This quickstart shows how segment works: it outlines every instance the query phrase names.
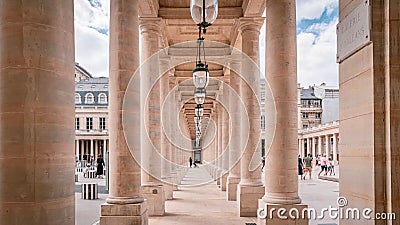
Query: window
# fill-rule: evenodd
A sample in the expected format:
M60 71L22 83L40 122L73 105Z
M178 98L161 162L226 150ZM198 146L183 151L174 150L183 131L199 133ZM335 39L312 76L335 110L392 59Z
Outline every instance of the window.
M89 104L93 104L94 102L94 97L92 93L88 93L87 95L86 93L85 99L85 103Z
M98 100L100 104L106 104L107 102L107 98L106 94L102 93L100 95L99 93L98 99L100 100Z
M308 127L307 123L306 125L305 123L303 126L303 129L307 129Z
M318 119L321 118L321 114L320 113L316 113L315 117Z
M93 118L89 117L87 118L86 119L86 130L92 130L93 128Z
M76 130L80 130L80 118L75 118L75 128Z
M105 117L100 117L99 120L99 129L101 130L105 130L106 128L106 124Z
M303 113L303 118L308 118L309 117L308 113Z
M76 93L75 96L75 104L80 104L81 102L81 98L80 94Z

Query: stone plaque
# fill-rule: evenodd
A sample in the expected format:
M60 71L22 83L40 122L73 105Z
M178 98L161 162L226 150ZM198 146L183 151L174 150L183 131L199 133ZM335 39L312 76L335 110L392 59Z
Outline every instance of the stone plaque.
M362 3L346 16L343 20L338 23L337 28L337 62L340 62L354 53L363 47L370 42L370 10L369 1L362 1Z

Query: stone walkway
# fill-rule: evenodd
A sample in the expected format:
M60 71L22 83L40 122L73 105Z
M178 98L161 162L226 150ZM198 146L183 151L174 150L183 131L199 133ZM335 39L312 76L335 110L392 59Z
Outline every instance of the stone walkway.
M256 223L258 218L242 218L238 217L236 202L226 200L226 192L219 191L215 182L214 182L200 186L194 187L179 187L180 190L174 193L174 200L168 201L166 203L166 215L162 217L150 217L149 221L149 225L157 225L161 224L166 225L202 225L207 224L212 225L216 224L221 225L225 224L234 225L245 225L245 223ZM187 185L210 181L211 178L204 168L191 168L182 182L182 184Z
M179 187L179 191L174 192L174 200L166 201L166 212L165 216L159 217L149 217L149 225L194 225L207 224L212 225L216 224L221 225L227 224L232 225L245 225L245 223L257 223L257 218L242 218L238 217L236 202L226 200L226 192L219 191L215 181L201 186L190 187L189 185L210 181L212 177L202 168L191 168L188 172L182 182L183 185ZM305 203L319 211L323 208L330 205L335 206L338 195L339 187L339 183L318 179L316 175L318 170L316 167L313 172L312 180L303 180L299 181L299 193L304 203ZM81 194L76 193L76 225L91 225L99 220L100 212L100 205L104 202L107 195L99 194L99 200L84 200L80 199ZM336 225L338 221L327 218L320 220L310 220L310 225Z

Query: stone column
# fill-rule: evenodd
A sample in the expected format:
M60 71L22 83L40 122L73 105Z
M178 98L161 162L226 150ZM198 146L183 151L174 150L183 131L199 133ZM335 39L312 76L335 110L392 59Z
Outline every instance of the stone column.
M79 161L79 140L75 140L75 152L76 158L77 156Z
M160 108L160 82L156 82L160 75L159 64L155 65L144 64L141 68L140 88L141 98L141 146L142 154L141 158L143 167L142 172L142 194L148 201L148 212L150 216L156 215L159 216L165 214L165 194L163 185L161 181L156 178L161 178L161 159L159 154L161 147L160 141L161 131L160 123L161 119ZM160 49L161 43L162 18L140 18L141 44L142 44L141 53L141 58L142 64Z
M327 158L328 160L330 153L330 139L329 135L325 135L325 155Z
M298 142L298 155L302 156L301 155L301 140L299 137Z
M171 177L171 172L170 167L167 161L169 157L170 150L169 142L165 132L165 131L171 127L167 127L168 125L168 121L160 121L160 134L161 132L160 140L161 138L160 144L160 148L161 154L163 158L161 162L161 176L162 180L167 182L163 182L165 197L167 200L171 200L173 197L173 185L169 184ZM165 58L160 59L160 72L163 73L168 70L159 80L160 86L160 101L161 119L169 117L162 115L163 111L163 107L167 107L169 105L163 105L166 98L169 92L169 74L170 76L169 67L169 59ZM172 113L171 111L167 113Z
M304 145L305 147L304 138L301 138L300 142L301 144L300 149L301 147L301 158L304 158L305 156L304 152L306 151L304 151L305 149Z
M173 141L169 143L170 145L169 160L174 164L172 164L170 170L171 177L171 181L174 185L173 186L173 191L178 190L178 185L177 187L178 179L177 168L176 163L177 155L176 142ZM169 117L171 122L172 121L176 121L176 108L177 101L176 96L176 92L171 94L174 96L172 96L173 100L171 105L170 106L169 112L171 112ZM170 130L171 128L171 133L175 133L176 125L175 123L171 123ZM171 78L170 81L170 89L174 89L175 83L171 82Z
M107 148L107 139L104 139L103 142L103 150L102 154L103 158L106 156Z
M94 141L92 138L90 141L90 158L93 154L94 157Z
M240 111L236 109L239 99L235 97L233 93L229 93L229 102L230 114L232 121L232 135L229 146L229 168L231 168L229 172L227 183L227 199L230 201L237 201L237 186L240 181L240 161L236 162L236 160L240 158L240 146L241 136L239 131L241 129L239 121L241 117ZM241 80L239 76L235 71L231 70L230 75L230 85L234 91L239 94L240 92ZM231 63L232 69L237 69L236 67L240 66L239 62L237 61Z
M74 107L74 6L73 1L20 1L0 0L0 150L1 154L0 159L0 224L30 224L34 225L47 224L74 224L75 207L74 202L74 151L75 129L73 121L75 116Z
M318 136L318 155L321 155L322 153L322 137L320 136Z
M337 143L338 135L339 134L335 133L333 135L333 157L332 159L336 166L338 164L337 149Z
M307 155L312 153L312 139L310 138L305 139L307 140Z
M249 119L249 128L248 132L249 138L241 160L241 180L238 186L238 193L237 197L239 212L240 216L257 216L257 200L262 197L264 193L264 189L261 179L261 162L260 139L259 139L261 132L260 122L261 118L261 111L259 103L254 93L258 95L260 88L260 76L259 71L249 71L250 68L244 64L242 70L247 72L242 74L242 76L249 76L243 78L249 83L243 82L241 84L240 95L245 105L248 117L242 119L242 120ZM239 18L239 28L242 38L242 51L246 54L259 66L259 38L261 26L263 25L264 19L262 18ZM260 153L255 160L259 161L259 165L253 172L250 165L254 155L258 153ZM247 135L243 135L243 138L247 138Z
M216 150L215 154L216 166L216 175L217 185L220 189L221 185L221 181L222 171L221 165L222 167L222 161L220 157L221 155L222 149L221 151L222 145L222 140L221 142L222 136L221 134L222 130L222 122L221 124L222 118L222 108L219 104L217 105L216 106L216 123L217 129L216 136L217 134L216 141Z
M140 193L140 167L134 159L127 145L123 131L122 118L122 113L123 101L127 86L129 81L135 72L139 67L139 38L138 15L138 0L111 0L110 17L110 52L109 109L109 138L110 142L109 157L109 196L106 201L101 207L100 225L130 224L137 224L146 225L148 220L147 207L143 197ZM131 124L138 135L140 131L140 125Z
M229 173L229 156L230 146L228 146L229 136L229 118L228 111L223 107L221 107L221 117L222 121L221 122L222 150L221 155L222 153L222 166L221 187L221 191L226 191L227 187L227 180ZM227 88L224 88L223 91L223 96L222 96L225 107L229 107L229 94Z
M312 137L311 140L311 151L312 157L315 157L316 149L315 150L315 145L316 141L315 143L315 137Z
M300 211L308 206L301 204L301 200L298 194L298 180L297 149L298 124L297 115L298 111L297 104L297 74L296 31L296 0L273 0L266 3L267 10L266 25L266 79L270 85L274 99L270 98L266 98L266 110L272 106L271 101L275 101L276 115L276 126L275 133L269 153L266 157L265 174L265 195L259 202L259 208L264 208L268 212L273 208L284 208L288 211L292 208L296 208ZM308 220L282 220L278 218L275 211L273 219L269 217L265 220L266 224L308 224ZM271 127L266 129L274 129Z

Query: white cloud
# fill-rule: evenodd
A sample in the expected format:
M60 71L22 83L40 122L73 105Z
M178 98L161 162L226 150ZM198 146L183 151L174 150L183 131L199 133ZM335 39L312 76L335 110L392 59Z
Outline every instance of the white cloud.
M109 0L92 0L96 3L100 3L101 6L93 7L88 0L75 0L75 61L77 62L86 69L94 76L108 76L109 47L108 49L109 42L108 35L104 33L109 30L109 8L110 4Z
M329 14L331 12L337 7L338 0L297 0L297 21L299 21L303 19L315 19L320 18L320 17L326 8Z
M324 82L330 85L338 85L338 66L336 62L336 29L337 19L328 24L315 24L305 31L299 33L297 38L298 54L297 60L298 62L298 81L301 85L306 86L314 84L320 84ZM316 35L314 32L318 33L320 35Z
M109 14L110 0L90 0L96 3L100 3L101 6L93 7L88 0L75 0L75 26L76 60L85 68L95 76L108 76L109 44L108 35L103 32L109 28ZM330 23L316 23L312 25L298 34L298 81L305 86L325 82L331 85L338 85L338 68L336 62L336 37L335 28L337 21L333 21ZM325 9L329 13L337 7L337 0L297 0L297 12L298 22L302 19L316 19L320 18ZM265 58L264 49L265 33L264 28L261 32L262 37L260 39L261 43L260 54L261 70L263 71Z

